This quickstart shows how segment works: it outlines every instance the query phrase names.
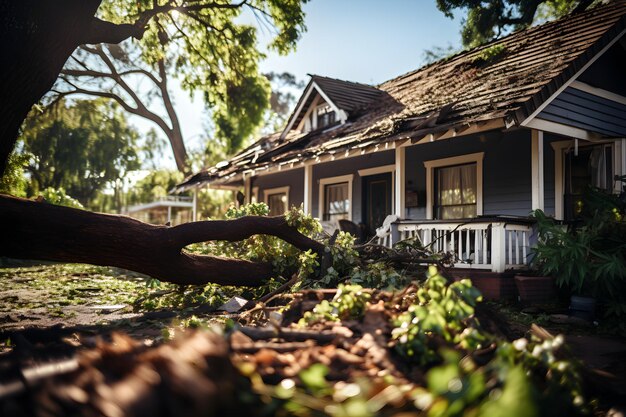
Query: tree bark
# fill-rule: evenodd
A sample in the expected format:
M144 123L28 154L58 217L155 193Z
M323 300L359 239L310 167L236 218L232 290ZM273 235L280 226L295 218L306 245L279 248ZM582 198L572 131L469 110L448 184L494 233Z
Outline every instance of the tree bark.
M288 225L284 216L267 217L249 216L234 220L193 222L173 227L150 225L125 216L95 213L18 198L0 195L0 216L3 231L0 237L0 255L14 258L86 263L98 265L120 267L149 275L160 280L180 284L195 284L216 283L221 285L258 286L274 275L270 264L186 253L181 249L192 243L213 240L238 241L256 234L262 234L276 236L302 250L314 250L321 260L324 255L324 245L301 234L293 227Z

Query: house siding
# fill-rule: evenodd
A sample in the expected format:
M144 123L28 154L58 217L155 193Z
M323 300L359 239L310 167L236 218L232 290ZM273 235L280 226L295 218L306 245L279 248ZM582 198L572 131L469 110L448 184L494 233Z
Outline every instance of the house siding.
M480 152L484 152L483 167L483 215L528 215L531 209L531 131L524 129L510 132L495 131L409 147L406 151L406 189L418 193L418 207L407 208L407 217L414 219L426 219L426 170L423 163L426 161Z
M537 117L543 119L568 125L591 131L601 133L610 136L626 136L626 105L570 87L568 87L547 106Z
M259 187L259 192L258 197L260 202L264 201L264 196L263 191L268 189L289 186L289 205L299 207L304 201L304 168L300 168L298 169L291 169L276 173L254 177L252 180L252 187Z
M378 152L356 157L342 158L335 161L314 165L312 171L313 180L312 195L312 213L314 217L320 217L319 208L319 187L321 179L345 175L353 174L352 191L352 221L358 223L362 221L362 183L361 178L358 174L358 170L395 164L395 152L392 150Z

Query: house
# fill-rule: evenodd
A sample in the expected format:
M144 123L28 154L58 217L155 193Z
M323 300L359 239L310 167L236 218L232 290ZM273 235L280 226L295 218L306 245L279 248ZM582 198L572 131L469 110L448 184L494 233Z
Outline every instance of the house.
M124 209L124 214L147 223L162 225L165 224L176 225L196 220L196 199L192 197L174 196L167 196L156 199L148 203L132 205Z
M615 2L516 33L447 58L374 86L313 75L283 131L264 137L229 160L191 176L178 186L178 191L204 187L243 189L247 201L265 201L273 215L302 204L305 211L325 221L344 219L363 224L370 232L380 225L388 214L396 214L401 220L393 224L393 240L415 236L441 250L454 251L459 266L499 272L527 264L532 228L527 216L532 209L541 209L559 219L569 219L576 213L582 188L589 184L610 190L615 187L614 174L626 174L626 1Z

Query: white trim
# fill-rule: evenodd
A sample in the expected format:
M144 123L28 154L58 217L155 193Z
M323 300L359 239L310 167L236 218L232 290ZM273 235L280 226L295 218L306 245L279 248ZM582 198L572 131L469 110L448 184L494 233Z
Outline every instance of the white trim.
M477 175L477 196L476 194L477 215L483 215L483 166L484 152L475 153L428 161L424 161L424 165L426 169L426 189L427 187L426 216L427 219L433 219L434 189L434 169L436 168L471 163L476 163Z
M291 119L286 127L281 134L281 138L284 138L288 132L292 129L296 120L302 111L311 93L315 90L333 110L336 112L338 120L343 124L347 120L347 116L346 112L338 108L323 91L317 84L315 81L311 81L309 87L302 96L300 104L294 112ZM303 121L313 108L317 107L317 98L306 111Z
M268 189L264 189L263 192L264 197L264 201L268 206L269 208L269 204L268 200L270 195L281 194L285 194L286 198L285 205L285 211L288 211L290 207L289 202L289 191L290 187L288 186L282 186L284 187L280 187Z
M533 129L531 132L531 193L531 206L533 210L538 209L544 210L544 162L543 158L544 154L543 149L543 131Z
M304 193L303 210L305 214L312 215L312 199L313 177L313 165L310 163L306 163L304 167Z
M565 175L563 161L563 151L568 148L574 146L575 139L569 139L567 140L551 142L550 144L554 151L554 162L555 170L554 174L555 182L554 193L555 215L554 217L558 220L564 220L564 177ZM599 144L615 144L613 147L613 155L617 154L617 144L615 141L607 140L606 141L581 143L578 144L579 147L591 146ZM616 173L619 168L615 166L615 158L614 156L613 165L613 172Z
M319 180L318 208L318 217L323 220L324 208L324 186L327 185L346 182L348 183L348 193L349 205L348 220L352 220L352 213L354 208L353 201L353 174L348 174L350 175L346 175L331 177L323 178Z
M571 87L578 90L600 97L619 103L626 105L626 97L619 94L614 93L610 91L595 87L585 83L578 81L574 81L571 83Z
M530 128L549 132L589 141L597 141L601 135L578 128L538 118L536 118L528 123L526 126Z
M405 217L405 197L406 199L405 192L406 160L406 147L402 146L396 148L395 155L394 195L394 202L395 214L401 219Z
M259 187L257 186L253 187L252 186L251 201L253 203L259 203Z
M559 95L568 87L601 56L621 38L626 32L626 28L606 45L566 82L559 88L546 100L531 113L525 120L520 123L521 126L528 126L528 123L531 121L542 111Z
M395 164L391 164L393 165L388 165L358 170L358 173L360 177L374 175L385 173L393 172L395 169Z

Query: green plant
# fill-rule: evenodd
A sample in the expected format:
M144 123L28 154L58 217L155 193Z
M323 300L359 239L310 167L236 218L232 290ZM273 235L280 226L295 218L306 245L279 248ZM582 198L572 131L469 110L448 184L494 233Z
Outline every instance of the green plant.
M618 196L595 188L589 188L583 198L580 216L576 221L568 226L558 224L539 209L532 214L537 221L539 236L538 244L534 249L534 265L544 274L554 276L558 286L568 288L573 292L594 296L607 306L606 313L624 317L626 310L626 203L624 193Z
M338 321L346 319L354 319L362 317L365 311L366 306L371 297L370 292L366 291L359 285L349 285L339 284L337 292L331 301L325 300L315 306L313 310L305 313L303 317L298 324L304 326L319 322L328 321Z
M402 356L412 359L421 365L430 365L441 360L438 350L441 346L448 344L457 345L465 349L476 349L484 345L490 339L487 335L480 332L474 318L474 307L482 298L479 291L467 279L448 284L446 279L439 273L436 267L431 266L428 273L428 277L421 288L416 291L416 303L410 306L407 311L397 316L393 323L395 327L392 332L392 337L396 341L395 348Z

